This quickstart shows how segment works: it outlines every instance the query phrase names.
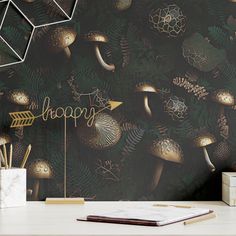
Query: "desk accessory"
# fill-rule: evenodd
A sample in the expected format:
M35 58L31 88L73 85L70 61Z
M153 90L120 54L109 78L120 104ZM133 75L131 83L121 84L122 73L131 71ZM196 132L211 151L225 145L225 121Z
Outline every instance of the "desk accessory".
M16 168L12 167L13 150L13 146L14 145L10 144L9 155L9 159L8 161L7 154L7 150L6 143L4 143L3 145L2 143L3 149L3 153L0 147L0 164L1 162L0 169L0 208L13 207L24 206L26 203L26 170L24 167L29 156L31 148L31 145L29 145L22 163L21 168Z
M93 135L89 137L90 142L89 143L95 149L100 150L115 145L119 140L121 136L121 131L119 127L117 122L110 116L102 111L107 109L111 111L115 109L120 106L123 102L112 101L108 101L107 105L101 109L95 117L95 120L92 125L88 125L88 121L86 122L86 126L85 130L82 128L79 133L82 133L86 135L86 130L92 132ZM64 118L64 198L46 198L45 204L84 204L85 200L84 198L71 198L67 197L67 118ZM94 142L90 141L94 139L94 134L99 135L99 129L104 131L104 132L110 129L110 133L103 134L100 140L102 140L102 143ZM83 141L83 138L79 139ZM96 126L97 123L97 128Z
M160 204L155 204L152 206L159 207L170 207L185 208L193 208L191 206L185 205L174 205Z
M6 169L1 167L0 172L0 208L14 207L23 206L26 204L26 169L18 168L10 168Z
M45 204L83 204L85 203L85 199L83 198L47 198L45 202Z
M231 206L236 206L236 172L223 172L222 175L222 200L226 203Z
M192 224L194 223L201 222L207 220L212 219L216 217L216 214L213 212L210 213L202 216L201 216L191 219L184 221L184 225Z
M121 209L116 210L109 212L102 212L97 214L89 215L85 216L87 217L80 219L76 219L79 221L104 222L103 223L129 224L135 225L154 226L163 226L179 222L186 222L183 224L188 224L205 220L213 218L213 211L207 209L191 207L192 208L183 208L170 206L164 207L163 206L159 207L152 207L148 206L146 207L141 207Z

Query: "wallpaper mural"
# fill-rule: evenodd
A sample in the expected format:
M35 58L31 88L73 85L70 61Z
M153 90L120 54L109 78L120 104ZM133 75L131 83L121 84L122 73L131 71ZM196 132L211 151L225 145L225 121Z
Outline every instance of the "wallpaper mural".
M26 167L28 171L28 198L33 200L65 196L72 197L81 196L99 200L212 200L221 198L221 170L236 170L236 106L235 102L236 86L236 1L232 0L57 0L7 0L0 2L0 138L0 143L8 148L13 143L13 166L19 167L28 145L33 145Z

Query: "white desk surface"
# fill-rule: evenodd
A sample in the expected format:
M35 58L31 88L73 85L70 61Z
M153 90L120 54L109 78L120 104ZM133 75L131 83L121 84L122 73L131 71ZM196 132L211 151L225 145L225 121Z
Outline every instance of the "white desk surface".
M162 236L182 236L186 235L190 236L207 235L223 236L232 235L236 236L236 207L230 207L222 202L160 202L164 204L172 204L189 205L213 209L217 213L217 218L185 226L183 223L178 223L161 227L149 227L128 225L82 222L77 222L76 219L81 216L91 213L96 213L96 210L108 210L126 206L147 205L153 204L155 202L88 202L84 205L45 205L44 202L28 202L26 207L2 209L0 209L0 236L16 235L27 236L63 236L96 236L130 236L128 235L143 236L155 235Z

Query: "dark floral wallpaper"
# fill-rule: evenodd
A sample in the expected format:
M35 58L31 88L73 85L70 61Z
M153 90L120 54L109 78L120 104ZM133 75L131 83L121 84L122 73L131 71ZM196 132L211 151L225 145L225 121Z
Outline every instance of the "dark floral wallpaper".
M0 109L0 148L8 151L11 143L13 147L13 167L19 167L29 145L33 145L26 166L28 173L28 200L42 200L48 197L87 197L97 200L214 200L221 199L221 171L236 171L236 106L235 102L236 86L236 1L232 0L66 0L12 0L0 2Z

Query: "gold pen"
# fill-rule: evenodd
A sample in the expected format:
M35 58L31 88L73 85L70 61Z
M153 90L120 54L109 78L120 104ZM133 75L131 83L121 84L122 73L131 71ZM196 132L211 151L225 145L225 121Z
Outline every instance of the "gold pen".
M191 206L185 205L175 205L169 204L171 205L165 204L155 204L152 206L159 207L169 207L184 208L193 208Z
M215 218L216 216L217 215L213 212L205 215L204 215L194 218L184 221L184 225L186 225L199 222Z

